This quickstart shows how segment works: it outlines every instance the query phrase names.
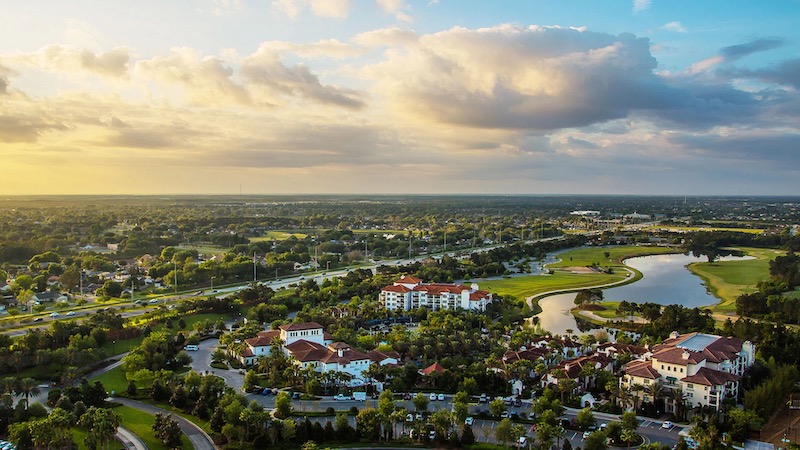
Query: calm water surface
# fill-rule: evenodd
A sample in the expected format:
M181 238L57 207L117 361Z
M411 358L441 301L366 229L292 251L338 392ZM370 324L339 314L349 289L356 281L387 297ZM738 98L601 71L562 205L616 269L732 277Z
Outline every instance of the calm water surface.
M690 308L714 304L718 302L717 298L708 293L700 278L692 274L686 267L689 263L706 261L708 259L679 254L638 257L629 259L625 263L643 273L644 278L632 284L604 290L604 301L626 301L639 303L650 302L666 305L671 304L679 304ZM553 295L539 301L543 311L538 316L541 324L544 329L556 334L565 334L567 329L578 330L574 317L569 311L574 305L575 293ZM725 257L720 260L741 260L743 257Z

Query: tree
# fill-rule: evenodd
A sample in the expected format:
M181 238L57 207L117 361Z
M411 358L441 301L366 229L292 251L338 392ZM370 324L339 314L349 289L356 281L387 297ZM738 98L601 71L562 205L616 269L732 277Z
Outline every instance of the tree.
M275 403L275 410L274 414L276 418L280 419L284 419L290 416L291 412L291 399L288 393L284 391L281 391L276 398Z
M575 423L579 429L585 430L596 423L596 420L590 408L584 408L579 410L577 414L575 419Z
M475 437L471 426L464 424L461 430L461 437L460 441L462 445L471 445L475 443Z
M98 447L105 447L114 437L118 428L121 423L121 416L106 408L102 408L90 407L80 418L80 425L87 429L88 433L85 442L88 448L94 449Z
M606 439L607 438L606 434L600 431L595 431L590 434L584 441L584 450L608 450L608 445Z
M372 442L377 442L380 437L380 433L382 422L381 414L377 409L369 407L361 409L356 418L356 427L361 436L365 437Z
M176 420L170 414L164 415L161 413L156 413L154 422L152 427L155 437L159 439L165 447L172 448L180 447L181 445L182 432Z
M418 393L413 397L412 402L415 406L415 410L419 412L427 411L428 406L429 402L429 398L425 394L421 393Z
M635 431L639 425L639 421L637 417L635 412L629 411L630 412L625 412L621 415L621 419L622 429L625 430Z
M512 423L510 419L504 417L498 424L495 429L495 438L500 441L503 446L508 442L513 441L512 428Z
M17 389L17 393L24 396L25 400L25 407L26 409L28 404L30 396L38 396L41 392L35 379L27 377L20 380Z
M499 417L502 413L506 411L506 407L504 402L501 398L496 398L489 403L489 408L491 416Z

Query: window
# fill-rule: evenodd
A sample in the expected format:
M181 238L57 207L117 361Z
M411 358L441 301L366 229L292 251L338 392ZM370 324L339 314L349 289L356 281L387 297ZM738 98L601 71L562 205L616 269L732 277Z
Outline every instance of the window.
M684 372L684 368L680 368L680 373L683 373Z
M662 371L664 369L664 365L662 363L661 367Z
M687 383L687 389L691 389L689 390L693 389L693 384L689 383Z

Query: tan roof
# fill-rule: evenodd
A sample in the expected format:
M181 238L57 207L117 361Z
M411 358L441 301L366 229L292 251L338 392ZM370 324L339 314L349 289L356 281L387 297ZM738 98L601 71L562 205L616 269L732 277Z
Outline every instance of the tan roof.
M299 340L284 347L297 360L303 362L308 362L317 361L325 363L331 363L348 364L350 361L370 359L367 355L359 351L351 349L347 344L341 343L332 344L332 346L339 344L348 348L340 358L338 352L314 342L303 340Z

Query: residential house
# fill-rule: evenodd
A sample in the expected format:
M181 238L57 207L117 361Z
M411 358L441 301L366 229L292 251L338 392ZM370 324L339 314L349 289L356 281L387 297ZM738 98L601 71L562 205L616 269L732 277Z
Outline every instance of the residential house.
M638 360L632 361L623 367L624 374L620 380L622 387L630 387L640 383L646 387L660 382L666 390L681 390L687 407L709 406L719 411L725 398L732 398L738 395L740 377L755 361L755 347L751 342L732 337L728 337L699 333L679 334L674 332L661 344L655 346ZM676 399L666 398L666 412L675 412ZM638 393L645 402L652 400L646 390Z
M598 353L583 355L577 358L562 361L550 370L542 379L542 385L557 384L561 378L574 380L580 388L585 390L594 386L595 372L602 370L611 371L613 367L613 359L606 355ZM593 370L586 370L589 368Z
M69 300L67 296L58 292L48 291L40 293L35 293L33 300L40 302L65 302Z

